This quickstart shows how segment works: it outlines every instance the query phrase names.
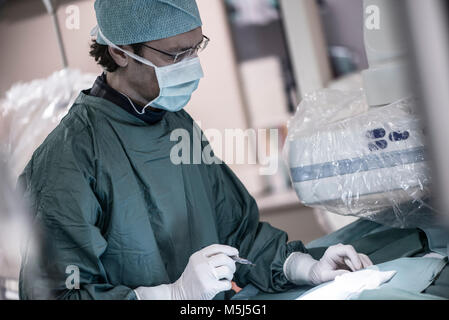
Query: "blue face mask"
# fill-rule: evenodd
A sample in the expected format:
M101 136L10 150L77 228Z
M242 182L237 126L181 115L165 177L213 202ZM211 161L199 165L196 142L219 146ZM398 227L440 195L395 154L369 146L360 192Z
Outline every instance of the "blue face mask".
M138 114L144 114L146 109L150 106L159 109L165 110L171 112L176 112L182 110L190 100L193 93L198 87L200 79L205 77L198 57L181 61L177 63L162 67L158 67L148 60L133 53L122 49L114 44L106 38L98 27L98 33L108 45L123 52L132 58L146 65L154 67L160 90L159 96L150 102L140 111L136 109L132 101L126 96Z

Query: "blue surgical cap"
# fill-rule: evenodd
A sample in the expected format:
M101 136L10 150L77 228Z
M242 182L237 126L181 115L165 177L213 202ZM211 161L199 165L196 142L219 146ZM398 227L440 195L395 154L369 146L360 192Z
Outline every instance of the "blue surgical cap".
M95 0L95 8L98 26L106 38L117 45L127 45L145 42L167 38L193 30L201 26L202 24L198 8L195 0ZM106 43L98 34L97 43L105 45Z

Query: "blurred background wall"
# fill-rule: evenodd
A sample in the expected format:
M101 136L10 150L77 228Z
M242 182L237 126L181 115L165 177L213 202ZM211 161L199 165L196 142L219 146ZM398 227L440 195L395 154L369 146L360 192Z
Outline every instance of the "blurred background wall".
M0 80L0 91L2 95L10 86L19 81L27 82L34 79L48 77L52 72L62 69L62 63L58 47L57 39L51 18L42 2L37 0L15 0L5 2L0 9L0 38L3 44L1 50L3 58L0 62L0 69L2 73ZM89 47L89 36L91 28L96 24L93 9L93 1L86 0L72 1L61 1L57 12L67 56L69 67L79 69L84 72L100 73L100 69L88 55ZM68 16L66 12L67 7L74 4L80 9L80 20L79 29L70 29L65 27Z

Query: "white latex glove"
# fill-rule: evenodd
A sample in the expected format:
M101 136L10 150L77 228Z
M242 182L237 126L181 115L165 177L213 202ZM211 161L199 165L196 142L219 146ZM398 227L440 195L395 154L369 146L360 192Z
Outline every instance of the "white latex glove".
M323 257L318 261L314 259L308 254L297 252L291 254L284 263L284 273L288 280L293 283L299 285L318 285L322 283L334 280L338 276L351 271L357 271L368 267L372 265L371 261L365 254L358 254L352 246L339 244L328 248Z
M210 300L216 296L219 292L230 290L232 286L231 281L236 270L235 261L229 257L239 255L238 249L228 246L215 244L205 248L195 253L191 256L187 265L182 275L175 283L171 284L154 287L140 287L135 290L137 297L142 300Z

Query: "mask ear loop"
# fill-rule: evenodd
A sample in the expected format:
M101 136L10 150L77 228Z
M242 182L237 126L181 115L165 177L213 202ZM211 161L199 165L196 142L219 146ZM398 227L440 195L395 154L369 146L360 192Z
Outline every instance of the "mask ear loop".
M144 115L146 111L146 110L150 105L152 103L156 100L157 99L155 99L148 104L143 108L141 112L139 112L132 101L128 96L124 94L119 91L117 91L121 94L128 99L128 100L137 114L142 115Z
M97 34L97 38L99 34L103 40L107 43L107 45L120 51L124 53L130 57L144 64L152 67L156 69L156 71L158 67L156 66L148 60L128 51L125 50L119 47L106 38L99 27L98 28L98 24L93 30L91 34L92 35ZM127 98L130 103L137 114L141 115L145 115L146 110L153 102L157 100L157 98L156 98L148 103L142 110L143 111L138 111L131 99L125 94L117 90L120 94Z

